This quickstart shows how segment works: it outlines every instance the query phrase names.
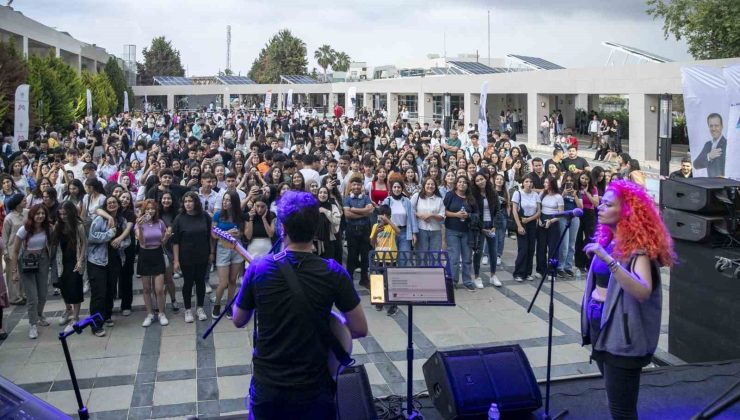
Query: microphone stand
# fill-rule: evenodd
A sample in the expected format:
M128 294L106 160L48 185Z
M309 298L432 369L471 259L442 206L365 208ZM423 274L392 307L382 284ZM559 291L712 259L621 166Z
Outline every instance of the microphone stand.
M80 391L73 364L67 343L67 337L73 334L81 334L84 329L89 325L98 326L95 320L96 317L99 323L103 324L103 318L100 313L96 313L74 324L73 325L73 330L68 332L63 331L59 333L59 339L61 342L69 372L79 409L78 410L78 415L81 420L89 420L89 413L82 400Z
M240 293L236 292L227 306L224 308L216 319L206 330L202 335L202 339L206 339L212 332L213 330L225 315L230 308L232 308L239 294ZM272 247L268 253L268 255L274 253L276 249L279 249L279 247L282 243L282 238L279 238Z
M550 414L550 397L551 379L553 327L554 309L554 296L555 280L559 263L558 255L565 236L570 230L573 216L568 216L566 228L561 234L556 248L549 260L550 294L549 304L548 335L546 381L545 412L542 416L542 420L556 420L563 417L569 412L565 409L553 417ZM543 276L526 312L530 313L547 276Z

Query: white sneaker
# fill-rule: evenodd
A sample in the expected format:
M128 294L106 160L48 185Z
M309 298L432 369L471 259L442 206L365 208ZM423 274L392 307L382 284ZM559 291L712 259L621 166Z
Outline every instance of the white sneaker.
M89 292L90 288L89 280L84 282L83 290L83 294L85 294Z
M38 337L38 333L37 326L35 325L31 325L29 331L29 338L32 339L37 339Z
M150 313L151 314L147 314L142 324L142 327L149 327L152 323L154 319L154 315Z
M59 326L63 326L68 324L70 320L71 316L69 312L69 311L64 310L66 311L60 316L58 323Z
M185 311L184 318L186 323L192 323L194 320L193 316L192 311L191 309L186 309Z
M521 277L514 277L514 280L518 282L522 282L525 280Z
M210 299L211 303L215 303L216 302L216 298L215 294L211 294Z
M474 282L476 288L481 289L485 288L480 277L477 277L473 279L473 283Z
M490 282L496 287L501 287L502 285L502 283L495 274L491 276Z
M205 293L208 294L212 293L212 289L210 284L207 282L206 281L206 286Z
M530 275L531 276L527 276L526 279L528 281L533 281L534 279L534 277Z
M176 279L180 279L182 278L182 274L180 272L176 272L173 274L173 278Z
M131 314L131 310L127 309L125 310L123 310L122 313L123 316L130 316Z
M502 265L502 262L501 257L497 257L497 265Z
M198 307L196 311L197 316L199 321L205 321L207 320L207 316L203 308L202 307Z
M488 258L487 256L483 256L481 262L482 265L488 265L489 261L488 262Z
M160 325L165 326L169 324L169 322L165 314L161 313L159 315L159 321Z
M63 331L66 334L71 332L74 330L73 326L74 324L70 322L65 327Z
M542 275L539 273L535 273L534 276L534 278L538 280L542 279Z

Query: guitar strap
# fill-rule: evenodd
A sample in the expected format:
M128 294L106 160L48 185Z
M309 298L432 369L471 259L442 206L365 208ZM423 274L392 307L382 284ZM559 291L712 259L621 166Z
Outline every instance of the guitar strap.
M331 332L327 323L321 322L316 315L315 311L311 310L303 289L298 280L295 272L292 266L285 256L285 250L273 256L274 260L278 266L292 292L294 299L294 303L299 310L308 316L323 346L333 352L333 353L341 365L346 367L352 365L354 361Z

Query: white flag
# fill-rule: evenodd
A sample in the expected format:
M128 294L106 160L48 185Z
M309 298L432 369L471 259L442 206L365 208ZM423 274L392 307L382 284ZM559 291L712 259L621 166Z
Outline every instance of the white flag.
M293 89L289 89L287 94L286 107L288 110L292 110L293 106Z
M124 99L123 110L125 113L129 112L129 105L128 92L126 91L124 91Z
M29 127L29 84L22 84L17 87L15 94L15 114L14 129L13 150L19 150L18 143L20 141L28 139Z
M488 82L486 81L482 84L480 97L479 102L480 106L479 111L478 127L479 137L480 143L484 148L487 147L487 137L488 129L486 116L487 90Z
M272 91L270 90L268 90L265 95L264 106L266 112L269 113L270 111L272 96Z
M356 87L349 87L345 103L346 111L346 117L355 119L356 103Z

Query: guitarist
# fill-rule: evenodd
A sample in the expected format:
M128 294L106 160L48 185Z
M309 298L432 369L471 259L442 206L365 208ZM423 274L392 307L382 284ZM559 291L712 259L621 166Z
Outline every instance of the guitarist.
M331 419L336 418L335 387L332 377L336 372L329 372L327 361L330 350L324 346L311 320L316 319L329 323L333 305L346 316L346 324L353 338L364 337L368 330L366 318L350 276L342 266L333 260L325 260L312 253L315 224L319 217L319 203L310 193L289 190L279 199L277 212L286 249L284 258L276 260L270 255L253 261L245 273L240 291L233 307L233 323L238 328L245 327L256 309L253 361L253 376L250 388L250 414L256 419L286 419L290 418ZM280 263L290 264L310 308L315 314L302 314L293 293L280 268Z

